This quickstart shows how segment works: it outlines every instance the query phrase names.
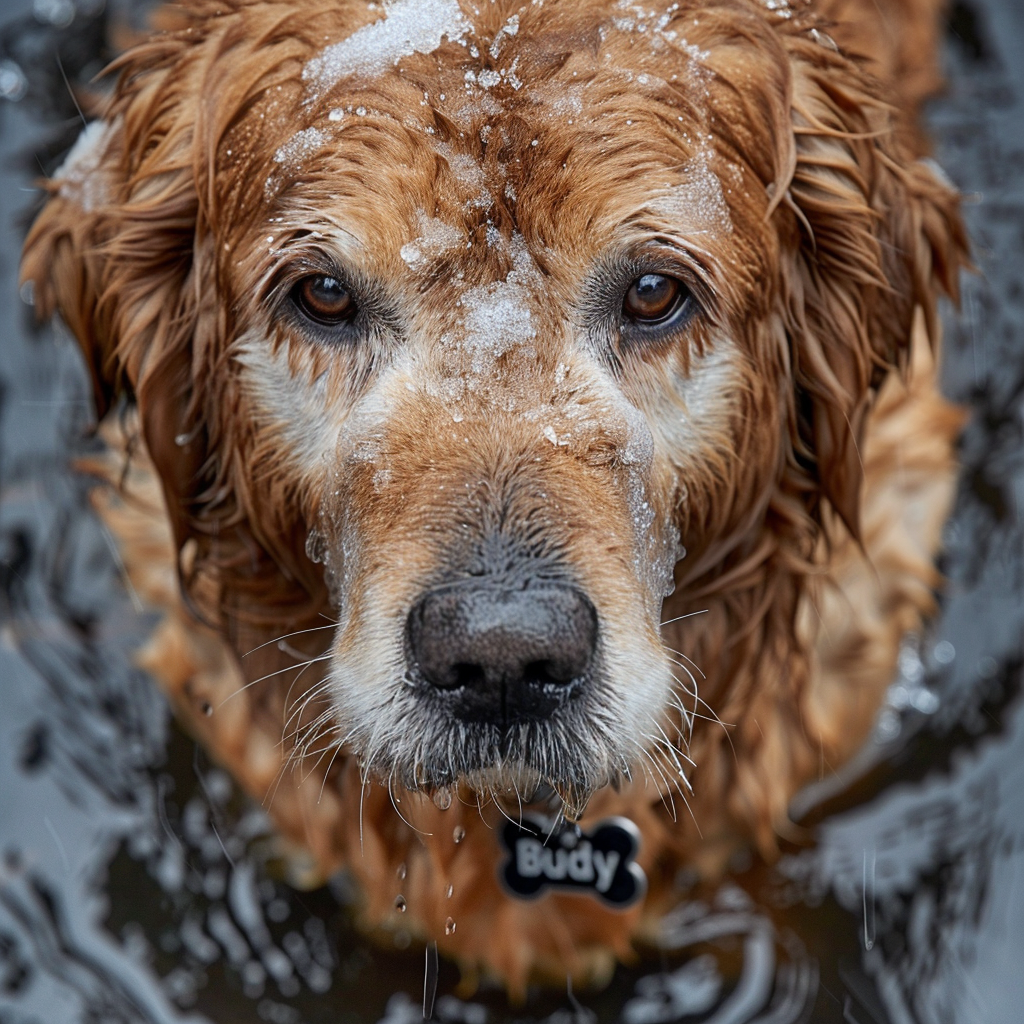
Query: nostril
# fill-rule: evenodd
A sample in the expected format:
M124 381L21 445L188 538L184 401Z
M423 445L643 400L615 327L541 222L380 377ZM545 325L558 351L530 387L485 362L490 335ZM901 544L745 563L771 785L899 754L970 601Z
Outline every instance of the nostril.
M486 680L486 673L481 665L468 663L458 663L453 666L454 682L452 688L456 689L462 687L477 687L483 685Z
M523 678L526 683L540 686L551 685L564 685L570 683L576 675L571 672L559 671L554 662L549 659L541 661L534 661L525 665L523 669Z

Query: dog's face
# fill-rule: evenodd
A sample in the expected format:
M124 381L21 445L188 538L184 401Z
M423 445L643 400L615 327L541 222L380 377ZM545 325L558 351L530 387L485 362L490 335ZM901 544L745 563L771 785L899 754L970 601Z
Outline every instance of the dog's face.
M340 735L371 769L409 786L531 790L548 782L578 811L589 794L661 753L678 771L679 684L658 630L666 594L756 550L768 517L798 519L784 504L813 508L822 494L854 519L858 478L850 456L875 369L890 362L908 335L913 285L883 299L883 248L872 203L887 202L895 185L860 164L856 143L814 137L801 180L790 105L830 118L844 103L828 96L801 101L792 48L799 45L835 75L841 58L757 2L675 3L653 9L570 0L528 6L399 0L389 6L294 2L283 21L280 5L254 3L209 20L169 65L158 53L164 92L140 78L87 163L109 161L107 206L156 205L191 182L187 264L175 270L192 322L186 353L152 353L160 314L142 286L122 317L147 320L149 353L121 351L158 464L195 507L218 502L171 468L166 435L188 450L198 432L193 422L168 424L151 380L189 378L191 417L202 424L203 451L189 465L210 468L255 539L273 552L283 536L308 537L309 557L323 564L338 621L328 677ZM831 201L843 204L852 227L833 233ZM807 246L821 246L822 268L807 271ZM817 372L819 383L801 395L797 382ZM897 259L884 276L909 275Z
M257 295L229 350L257 447L277 455L258 484L273 492L279 473L295 480L330 578L339 621L330 673L338 720L367 762L407 785L450 785L467 776L477 785L533 789L540 780L585 794L637 766L642 750L668 741L660 732L676 683L659 635L661 608L686 545L697 558L712 536L736 525L690 523L689 510L715 507L718 486L759 494L773 475L779 429L774 366L765 380L753 362L745 317L762 317L749 255L765 249L766 189L748 163L723 159L713 145L710 54L683 40L672 16L648 18L651 32L637 34L635 14L596 23L590 5L563 11L557 27L530 14L469 18L453 4L438 6L449 40L424 55L379 60L389 22L414 8L400 6L309 60L287 94L258 104L234 130L241 140L257 121L273 122L269 143L236 143L246 175L264 183L263 215L232 248L231 291Z

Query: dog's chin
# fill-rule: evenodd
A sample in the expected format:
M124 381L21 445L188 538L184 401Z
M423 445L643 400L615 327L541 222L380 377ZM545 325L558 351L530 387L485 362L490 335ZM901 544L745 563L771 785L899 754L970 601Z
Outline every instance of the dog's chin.
M415 754L401 749L367 751L361 759L370 774L391 784L397 783L407 789L429 793L438 807L446 808L456 795L471 795L514 808L539 803L559 810L572 821L582 816L593 793L608 785L616 785L630 773L627 759L602 752L603 746L593 734L588 742L581 742L577 729L573 736L564 723L556 720L529 722L503 728L489 724L449 721L411 745Z

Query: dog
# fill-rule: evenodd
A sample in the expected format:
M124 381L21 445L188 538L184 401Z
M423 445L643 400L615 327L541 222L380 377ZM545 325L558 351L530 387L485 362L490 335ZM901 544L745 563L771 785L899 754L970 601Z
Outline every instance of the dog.
M163 13L163 28L114 62L115 85L58 173L25 246L23 268L42 318L58 312L82 345L113 455L95 469L120 485L95 492L137 592L164 616L141 656L187 726L309 857L317 879L345 867L359 881L367 930L410 929L458 961L467 977L498 976L514 995L538 978L600 983L675 901L682 867L713 880L740 848L776 857L792 795L845 762L864 743L894 671L901 639L934 612L940 530L952 498L962 412L942 400L935 383L939 295L954 296L968 250L955 192L929 160L915 114L936 84L936 0L493 0L337 0L199 0Z

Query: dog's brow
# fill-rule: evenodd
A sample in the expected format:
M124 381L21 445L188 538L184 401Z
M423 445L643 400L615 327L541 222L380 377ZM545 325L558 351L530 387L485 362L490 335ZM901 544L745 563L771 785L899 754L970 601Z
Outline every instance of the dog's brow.
M267 219L267 237L278 241L278 248L296 248L313 244L317 249L323 250L343 264L358 260L367 250L367 243L348 227L326 217L319 210L313 217L302 211L295 214L284 213Z
M270 217L264 227L265 233L260 236L256 245L257 250L262 250L255 293L264 297L288 270L297 264L308 263L310 272L341 273L347 268L360 267L368 247L355 235L335 225L289 222L288 217Z

